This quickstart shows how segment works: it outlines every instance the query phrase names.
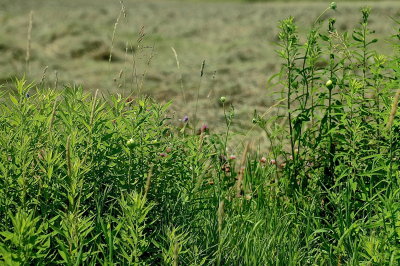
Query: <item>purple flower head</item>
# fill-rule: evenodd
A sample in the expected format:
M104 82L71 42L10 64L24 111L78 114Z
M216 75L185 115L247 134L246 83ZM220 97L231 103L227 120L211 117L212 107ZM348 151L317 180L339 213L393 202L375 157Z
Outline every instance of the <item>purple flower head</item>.
M205 124L203 125L202 126L200 130L202 132L207 132L209 129L207 125Z
M189 121L189 117L186 115L185 115L182 120L184 123L185 123Z
M209 133L209 127L205 124L203 125L198 129L197 134L197 135L201 135L203 133L207 133L205 134Z

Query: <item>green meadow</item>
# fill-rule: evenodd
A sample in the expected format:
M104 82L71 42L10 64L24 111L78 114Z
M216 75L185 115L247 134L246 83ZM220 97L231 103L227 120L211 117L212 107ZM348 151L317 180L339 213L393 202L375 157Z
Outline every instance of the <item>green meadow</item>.
M0 204L0 265L345 265L398 265L400 261L400 126L398 110L400 94L400 6L398 2L380 1L301 2L261 1L47 1L34 2L4 0L0 4Z

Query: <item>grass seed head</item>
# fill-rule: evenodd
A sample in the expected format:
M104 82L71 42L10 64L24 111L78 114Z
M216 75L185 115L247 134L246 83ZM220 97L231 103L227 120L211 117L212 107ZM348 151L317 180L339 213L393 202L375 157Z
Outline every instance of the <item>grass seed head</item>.
M126 99L126 103L129 104L133 104L131 103L135 100L131 97L130 97Z

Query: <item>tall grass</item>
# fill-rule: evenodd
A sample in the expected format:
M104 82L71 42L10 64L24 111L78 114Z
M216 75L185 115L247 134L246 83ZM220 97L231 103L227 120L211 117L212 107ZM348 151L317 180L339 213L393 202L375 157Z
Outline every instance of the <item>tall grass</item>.
M79 265L112 264L133 265L308 265L340 265L344 264L397 265L400 260L399 148L398 93L400 76L398 35L393 36L394 56L383 56L373 49L376 42L369 24L370 9L362 9L359 27L351 34L341 33L335 28L335 20L322 21L317 19L302 43L293 17L280 21L280 54L283 60L282 71L277 75L283 96L276 105L276 116L255 114L253 122L265 131L270 147L269 154L262 156L245 148L241 157L229 156L227 150L235 108L227 106L226 98L220 98L227 129L222 135L211 134L213 130L204 126L197 131L195 127L197 119L183 119L179 124L170 122L165 106L158 105L148 98L124 98L119 95L88 94L79 87L66 87L61 90L47 89L18 79L12 92L3 94L0 111L0 262L7 265L48 264Z

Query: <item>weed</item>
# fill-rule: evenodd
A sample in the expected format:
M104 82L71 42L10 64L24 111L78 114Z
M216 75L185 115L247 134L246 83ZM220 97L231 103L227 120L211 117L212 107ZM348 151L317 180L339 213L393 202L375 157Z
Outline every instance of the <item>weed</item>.
M282 90L281 99L263 114L254 113L253 123L264 131L269 145L268 153L255 153L249 141L241 154L238 148L229 153L235 113L229 96L219 98L222 109L218 115L225 120L225 131L219 134L205 124L196 132L198 121L197 106L192 120L185 116L177 128L166 112L170 104L160 105L142 95L126 97L116 94L88 93L78 86L66 87L62 90L43 89L43 81L37 85L16 79L15 87L0 104L0 263L11 265L41 264L90 265L100 264L147 265L265 265L398 264L400 257L399 159L400 155L398 109L400 72L398 39L394 38L394 56L384 56L374 50L377 41L369 22L371 9L362 9L360 23L351 35L341 32L333 18L323 19L336 5L331 4L314 22L303 40L294 17L280 21L280 55L283 61L282 70L273 78L279 78L278 85ZM200 76L199 93L204 71L203 63ZM143 84L137 80L138 90Z

